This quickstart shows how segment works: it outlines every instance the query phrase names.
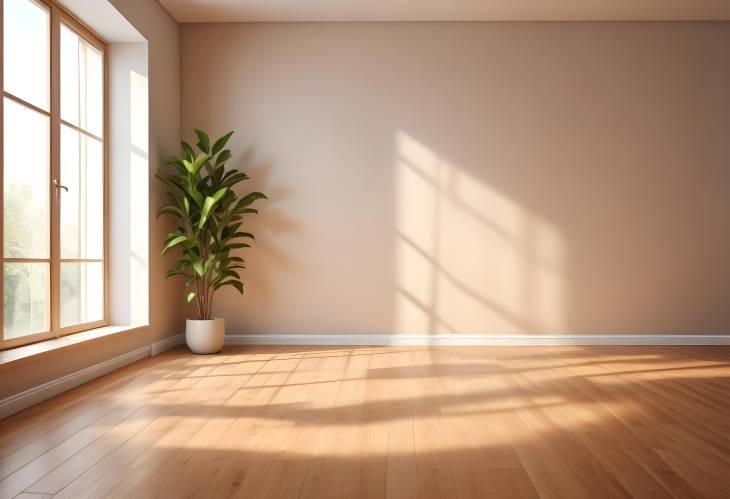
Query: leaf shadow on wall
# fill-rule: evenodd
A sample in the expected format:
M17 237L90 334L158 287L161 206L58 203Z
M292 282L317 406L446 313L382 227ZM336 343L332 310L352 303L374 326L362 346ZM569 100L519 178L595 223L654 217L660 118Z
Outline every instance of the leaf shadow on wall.
M237 187L237 195L242 196L254 191L264 192L269 199L259 201L253 206L259 210L259 214L245 215L243 230L252 232L256 238L251 247L239 252L246 262L246 269L241 273L244 283L244 296L240 297L234 289L222 289L219 293L226 306L238 300L246 300L247 305L256 310L265 311L273 301L270 296L274 291L267 276L267 269L277 269L283 272L297 267L296 257L290 252L285 251L276 243L280 234L295 235L300 231L300 225L292 215L279 206L292 195L292 190L286 184L271 182L272 162L256 160L253 148L248 148L232 166L248 174L250 179ZM229 331L242 331L247 318L238 314L226 314L227 327ZM246 285L247 280L255 281L255 293L248 293Z

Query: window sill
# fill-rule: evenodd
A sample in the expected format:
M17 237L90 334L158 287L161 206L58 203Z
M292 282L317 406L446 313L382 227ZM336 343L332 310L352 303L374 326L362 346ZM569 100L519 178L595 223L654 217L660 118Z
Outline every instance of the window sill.
M21 361L39 358L51 353L71 347L89 343L108 337L140 329L148 325L125 325L121 326L107 326L68 335L6 350L0 352L0 370Z

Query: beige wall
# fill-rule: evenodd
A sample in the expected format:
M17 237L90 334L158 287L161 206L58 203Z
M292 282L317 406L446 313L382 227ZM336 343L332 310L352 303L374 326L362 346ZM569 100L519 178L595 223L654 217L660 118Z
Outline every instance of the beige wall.
M150 223L150 327L101 339L88 344L73 347L9 367L0 367L0 399L34 386L123 354L184 330L183 315L179 308L181 289L180 283L164 280L164 264L159 256L159 243L166 228L152 216ZM149 56L149 127L150 205L154 213L161 197L160 190L152 177L158 165L177 149L179 138L180 110L180 45L179 26L156 1L142 0L112 0L113 4L148 41Z
M272 197L251 227L260 239L256 248L248 251L247 295L242 299L229 290L219 296L215 313L226 318L229 333L717 333L730 331L730 139L730 24L683 23L506 23L314 23L310 24L190 24L182 26L183 135L190 138L193 126L218 134L233 128L234 166L245 166L253 178L248 187L265 190Z

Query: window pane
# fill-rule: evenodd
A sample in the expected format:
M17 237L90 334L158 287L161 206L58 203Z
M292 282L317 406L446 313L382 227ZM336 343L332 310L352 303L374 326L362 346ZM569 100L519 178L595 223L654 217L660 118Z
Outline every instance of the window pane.
M61 267L61 328L96 321L103 320L104 300L103 271L103 264L99 262L87 263L72 263L62 262Z
M99 259L103 258L103 215L104 211L103 160L103 152L102 143L86 136L69 127L62 125L61 130L61 184L67 187L69 191L61 191L61 259Z
M10 258L49 258L50 221L49 122L48 117L5 98L4 105L4 256Z
M101 52L89 44L68 27L61 25L61 118L65 121L81 128L97 136L102 136L103 130L103 58Z
M7 340L50 330L49 318L50 308L49 263L5 263L4 268L4 338Z
M49 60L50 48L50 13L46 7L31 0L4 0L4 90L45 110L49 111L50 64Z

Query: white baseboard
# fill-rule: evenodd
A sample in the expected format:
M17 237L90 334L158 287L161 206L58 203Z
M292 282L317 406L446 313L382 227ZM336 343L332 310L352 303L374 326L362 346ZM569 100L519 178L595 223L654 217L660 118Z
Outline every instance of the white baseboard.
M150 347L150 355L154 357L165 351L173 348L184 343L185 341L185 334L178 334L169 337L165 339L158 342L152 343Z
M730 335L514 335L400 335L354 334L263 334L247 335L236 334L225 336L226 345L255 345L374 346L540 346L563 345L730 345ZM157 355L184 342L184 334L178 334L67 375L0 400L0 419L13 414L49 398L146 357Z
M265 334L239 335L226 335L225 341L226 345L297 345L334 346L338 345L349 346L365 345L380 346L539 346L572 345L730 345L730 335L607 335L603 334L591 335L417 335L337 334Z
M151 347L147 346L126 353L103 362L83 369L29 389L1 400L0 401L0 419L6 417L54 396L141 359L149 356Z
M178 334L144 347L139 348L108 360L91 366L29 389L1 400L0 401L0 419L4 418L47 399L66 391L146 357L155 356L184 342L184 334Z

